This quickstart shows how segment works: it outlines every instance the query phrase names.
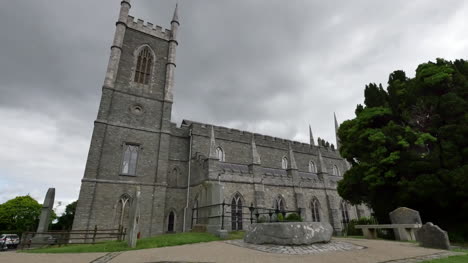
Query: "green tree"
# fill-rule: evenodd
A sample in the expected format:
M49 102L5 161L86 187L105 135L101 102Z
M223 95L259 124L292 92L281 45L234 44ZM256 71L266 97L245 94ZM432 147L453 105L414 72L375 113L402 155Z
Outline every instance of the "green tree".
M355 204L366 203L372 207L379 222L388 222L388 212L400 206L406 206L420 211L423 221L433 221L453 233L462 233L468 240L468 62L463 60L449 61L438 59L435 63L430 62L419 65L414 78L408 78L403 71L396 71L390 74L386 92L381 85L370 84L366 86L364 106L358 105L355 112L356 117L343 123L338 132L341 142L340 152L352 165L351 169L345 173L343 180L339 182L338 191L346 199Z
M20 232L27 231L35 231L38 223L41 210L41 205L34 199L31 196L27 195L25 196L19 196L4 203L0 205L0 229L8 231L16 231Z
M71 230L75 214L76 209L77 201L74 201L66 206L65 211L62 215L57 218L58 219L56 223L52 225L52 228L56 230Z

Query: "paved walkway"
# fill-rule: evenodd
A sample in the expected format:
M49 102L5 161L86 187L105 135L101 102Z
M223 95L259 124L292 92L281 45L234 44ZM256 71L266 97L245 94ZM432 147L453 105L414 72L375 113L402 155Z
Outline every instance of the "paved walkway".
M168 262L277 262L285 263L304 262L339 263L343 262L356 263L396 262L401 263L422 261L427 258L445 257L453 253L448 251L422 248L413 243L377 240L333 238L334 243L340 244L349 243L351 248L364 247L363 249L337 250L324 251L320 253L312 253L299 255L271 253L264 252L251 248L242 247L237 244L230 244L226 241L220 241L179 246L131 251L119 253L93 253L71 254L33 254L4 252L0 254L0 262L18 263L23 262L48 263L61 262L106 263L104 262L119 263L138 262L145 263Z

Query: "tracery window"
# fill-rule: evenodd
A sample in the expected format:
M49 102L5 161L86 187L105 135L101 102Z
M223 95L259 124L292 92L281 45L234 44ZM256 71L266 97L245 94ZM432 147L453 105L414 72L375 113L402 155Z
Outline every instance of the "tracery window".
M223 149L221 147L217 147L216 150L216 154L219 160L219 161L223 162L225 161L225 157Z
M127 194L123 194L120 198L119 202L120 206L120 210L119 227L122 226L123 226L124 220L125 215L128 214L128 208L130 201L130 196Z
M134 144L124 144L124 149L122 165L121 173L124 175L136 175L136 168L138 156L139 146Z
M312 221L313 222L320 222L320 219L319 206L320 208L319 201L315 198L314 197L311 203Z
M148 84L150 79L151 75L153 60L153 56L151 52L148 47L144 47L140 52L138 55L137 62L135 70L135 74L134 81L135 82L143 84Z
M285 203L284 199L280 196L278 196L275 201L274 205L274 209L277 210L281 211L285 211Z
M310 161L309 164L309 172L314 173L316 173L317 172L315 163L312 161Z
M347 225L349 222L349 217L348 206L347 202L343 200L341 203L340 208L342 216L342 221L343 225Z
M285 157L283 157L282 160L282 169L287 169L288 167L288 159Z
M232 230L242 230L243 228L243 224L242 219L243 221L242 212L242 202L241 197L239 193L235 193L237 194L233 197L231 204L231 218Z
M195 199L194 204L193 202L192 217L192 226L198 223L198 199Z

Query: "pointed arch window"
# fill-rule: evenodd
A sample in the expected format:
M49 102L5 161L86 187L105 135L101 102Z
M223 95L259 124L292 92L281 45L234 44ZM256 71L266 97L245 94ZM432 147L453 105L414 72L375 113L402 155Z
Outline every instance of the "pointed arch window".
M285 203L284 199L280 196L278 196L275 201L274 205L274 209L277 210L281 211L285 211Z
M310 161L309 164L309 172L311 173L315 173L317 172L315 163L312 161Z
M145 47L139 52L138 56L137 61L135 72L134 82L144 84L148 84L151 76L152 66L154 58L149 48Z
M348 224L349 222L349 215L348 206L347 202L343 200L341 203L340 207L342 218L342 222L344 226Z
M288 167L288 159L285 157L283 157L282 160L282 169L287 169Z
M192 227L193 229L193 225L198 223L198 198L196 198L193 204L192 213Z
M340 172L337 166L335 165L333 165L333 175L338 176L340 175Z
M120 197L119 202L120 208L119 227L123 227L124 223L124 219L127 215L128 217L128 209L130 201L130 197L128 194L124 194Z
M241 197L239 193L236 193L231 202L231 218L232 230L242 230L243 228L243 224L242 219L243 221L242 208L242 201Z
M217 147L216 150L216 156L218 157L219 161L224 162L225 160L225 155L223 149L221 147Z
M136 168L138 156L139 149L139 145L131 144L125 144L124 147L123 157L122 164L121 174L135 176L136 174Z
M319 209L320 205L318 200L315 198L314 197L311 203L312 221L313 222L320 222L320 214Z

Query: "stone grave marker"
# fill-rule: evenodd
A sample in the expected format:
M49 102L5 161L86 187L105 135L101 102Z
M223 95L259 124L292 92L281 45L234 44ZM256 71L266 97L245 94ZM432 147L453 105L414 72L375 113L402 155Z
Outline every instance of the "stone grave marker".
M390 220L392 224L422 224L421 218L419 212L415 210L405 207L400 207L389 213ZM406 240L404 237L404 233L400 233L398 229L394 229L394 233L396 240Z
M400 207L389 213L391 223L394 224L422 224L421 218L419 212L415 210L405 207Z
M443 230L439 227L429 222L416 231L416 239L420 244L421 246L430 248L445 249L450 249L450 244L447 232Z

